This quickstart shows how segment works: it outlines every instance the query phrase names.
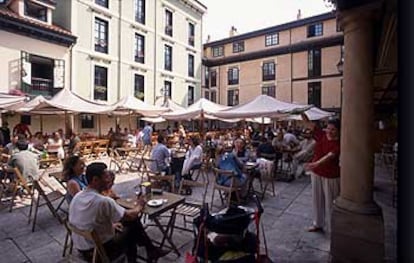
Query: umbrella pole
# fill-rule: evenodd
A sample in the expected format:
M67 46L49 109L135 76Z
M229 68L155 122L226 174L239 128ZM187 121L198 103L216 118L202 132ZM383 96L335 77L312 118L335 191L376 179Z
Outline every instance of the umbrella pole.
M40 131L43 135L43 117L44 116L40 115Z
M128 117L129 131L131 131L131 126L132 128L131 123L131 111L129 111Z
M204 114L205 113L201 112L200 121L201 121L200 126L200 136L201 140L204 140Z
M98 136L100 139L102 134L101 123L101 116L102 115L98 114Z
M67 115L67 111L64 112L64 116L65 130L65 134L68 134L68 122Z

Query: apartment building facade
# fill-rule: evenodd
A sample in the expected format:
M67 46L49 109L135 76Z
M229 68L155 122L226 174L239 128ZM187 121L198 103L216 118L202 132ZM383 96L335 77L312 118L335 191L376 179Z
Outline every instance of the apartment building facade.
M335 14L329 13L315 16L239 35L204 44L203 96L218 103L231 106L244 103L256 96L264 93L283 101L310 104L326 109L339 111L341 100L342 74L338 66L343 59L343 34L337 26Z
M55 20L70 30L78 37L79 41L73 49L73 59L72 90L85 98L106 103L113 103L126 95L134 95L152 105L157 97L166 95L184 106L200 95L202 42L201 41L202 17L207 8L199 2L186 0L175 1L163 0L133 0L129 1L113 0L70 0L58 2L58 9L55 13ZM188 90L192 90L190 97L186 97Z
M0 92L11 93L24 93L35 96L37 95L52 96L62 89L70 86L70 49L76 42L76 37L69 31L56 25L51 17L56 7L56 3L51 0L37 1L21 0L0 1L0 67L4 73L0 75Z
M0 4L0 68L2 72L0 76L0 92L19 95L26 94L32 97L39 95L51 97L62 89L70 87L71 83L70 74L71 66L71 50L76 41L76 37L69 31L57 25L53 19L53 13L56 9L56 2L52 0L2 0ZM50 116L43 126L43 130L56 130L56 123L64 123L64 116ZM40 130L40 116L26 116L21 119L31 125L33 131ZM12 113L5 113L3 117L12 127L21 120L20 115Z

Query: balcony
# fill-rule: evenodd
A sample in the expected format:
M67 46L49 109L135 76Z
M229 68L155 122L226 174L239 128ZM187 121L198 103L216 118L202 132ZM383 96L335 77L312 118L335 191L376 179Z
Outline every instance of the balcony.
M61 90L59 89L54 89L53 86L53 80L40 78L32 77L31 81L31 85L24 83L22 87L22 91L27 94L36 96L41 95L47 97L51 97L59 91Z

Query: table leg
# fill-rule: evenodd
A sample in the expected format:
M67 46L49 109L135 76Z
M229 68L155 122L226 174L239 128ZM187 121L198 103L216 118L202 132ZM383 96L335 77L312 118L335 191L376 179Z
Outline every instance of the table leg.
M175 253L179 256L180 256L180 253L177 248L173 242L171 238L172 234L172 230L170 235L169 233L171 228L175 222L175 208L172 212L171 217L168 222L165 229L164 228L159 221L157 217L156 217L153 219L156 225L159 229L163 235L163 238L160 244L160 248L162 248L166 239L168 242L171 246Z

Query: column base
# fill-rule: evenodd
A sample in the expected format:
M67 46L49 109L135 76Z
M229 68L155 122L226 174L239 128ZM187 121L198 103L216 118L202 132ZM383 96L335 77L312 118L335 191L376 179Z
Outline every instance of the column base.
M384 223L381 209L374 203L368 208L369 213L360 213L346 209L344 209L336 204L334 205L332 214L331 251L331 262L335 263L350 262L383 262L384 256Z

